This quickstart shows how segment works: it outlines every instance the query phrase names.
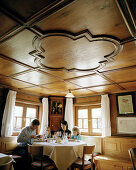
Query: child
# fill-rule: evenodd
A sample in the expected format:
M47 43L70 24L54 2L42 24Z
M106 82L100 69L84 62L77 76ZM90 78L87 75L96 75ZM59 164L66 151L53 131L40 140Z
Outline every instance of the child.
M73 136L72 134L71 139L81 140L80 131L79 133L79 128L75 126L75 128L74 126L72 130L73 132Z
M47 127L46 130L46 136L47 138L51 138L52 136L51 135L51 131L50 127Z

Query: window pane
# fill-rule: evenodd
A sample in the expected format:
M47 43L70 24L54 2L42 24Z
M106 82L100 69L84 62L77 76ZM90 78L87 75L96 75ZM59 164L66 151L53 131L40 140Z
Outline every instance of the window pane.
M98 119L98 128L102 128L102 120L100 119Z
M15 106L14 116L21 117L22 117L23 113L23 107L19 106Z
M26 125L24 126L29 126L31 122L30 118L26 118Z
M34 108L27 108L26 118L27 117L31 117L35 118L36 116L36 109Z
M88 119L84 119L84 128L88 128Z
M78 112L78 118L88 118L88 109L79 109Z
M22 118L17 118L16 128L19 129L21 129L22 125Z
M13 124L15 128L16 125L16 118L15 116L13 122L14 120Z
M95 133L101 133L102 132L101 129L92 129L92 132Z
M78 119L78 127L81 128L82 128L82 119Z
M95 108L93 109L92 110L92 118L101 118L101 108Z
M80 132L88 132L88 129L80 129Z
M97 119L92 119L92 128L97 128Z

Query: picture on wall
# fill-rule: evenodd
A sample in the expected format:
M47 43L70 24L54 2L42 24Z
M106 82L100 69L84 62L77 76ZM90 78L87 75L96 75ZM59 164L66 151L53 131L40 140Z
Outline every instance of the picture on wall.
M62 101L52 101L51 104L51 114L62 114Z
M125 93L121 94L118 94L117 97L117 103L118 115L134 115L135 114L134 105L134 94L132 93Z

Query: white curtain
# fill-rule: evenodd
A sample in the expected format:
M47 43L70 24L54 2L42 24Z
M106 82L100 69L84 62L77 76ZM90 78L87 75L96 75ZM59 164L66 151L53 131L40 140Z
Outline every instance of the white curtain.
M7 137L12 135L13 129L13 121L14 111L15 105L16 95L16 91L9 90L6 101L4 112L2 122L1 136L3 137Z
M102 118L102 135L103 137L110 136L111 136L111 129L110 114L110 103L108 95L106 94L107 95L102 95L101 98L101 104Z
M73 98L66 98L66 102L65 113L65 120L66 120L68 124L68 127L71 131L73 127Z
M48 126L48 98L43 98L42 100L43 108L42 115L42 119L40 133L42 136L44 134L46 129Z

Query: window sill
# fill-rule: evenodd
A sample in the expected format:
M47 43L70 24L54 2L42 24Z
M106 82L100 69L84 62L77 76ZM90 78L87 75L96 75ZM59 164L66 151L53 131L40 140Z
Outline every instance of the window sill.
M82 135L80 136L89 138L91 137L94 138L104 138L102 136L98 136L86 135Z

